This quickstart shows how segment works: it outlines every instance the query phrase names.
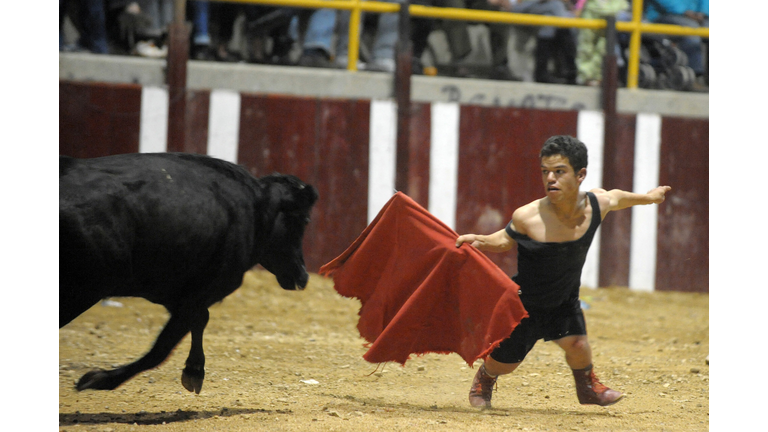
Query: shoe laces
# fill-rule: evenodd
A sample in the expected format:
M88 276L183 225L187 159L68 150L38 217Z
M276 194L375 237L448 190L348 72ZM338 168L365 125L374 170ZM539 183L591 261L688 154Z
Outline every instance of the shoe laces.
M485 366L481 366L482 370L479 378L477 384L479 384L471 390L475 393L479 391L482 395L484 399L489 399L492 394L493 390L497 389L498 385L497 380L498 377L492 377L488 375L484 367ZM477 389L478 385L480 387L481 388Z
M595 393L602 393L609 389L608 388L608 387L601 383L595 374L592 370L590 374L590 379L592 384L592 388Z

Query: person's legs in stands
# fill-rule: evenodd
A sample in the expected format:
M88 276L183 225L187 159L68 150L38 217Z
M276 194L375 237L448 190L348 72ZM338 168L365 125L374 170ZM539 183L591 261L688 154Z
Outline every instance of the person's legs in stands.
M82 0L80 6L81 20L83 28L83 33L81 36L80 43L91 52L101 54L107 54L108 50L106 28L106 15L103 0Z
M376 71L393 72L395 69L395 49L399 33L399 13L384 13L379 15L377 28L372 48L372 55L373 59L370 66L366 69ZM386 0L389 2L400 3L396 0Z
M693 69L697 76L701 76L704 72L702 49L702 39L698 36L685 36L681 37L669 37L688 57L688 66ZM689 27L698 28L699 24L694 20L681 15L662 15L655 21L656 23L677 25Z
M211 40L208 28L209 18L209 1L194 0L190 2L193 25L192 57L199 60L209 59L210 55L209 51L211 44Z
M535 55L535 82L558 83L575 82L575 42L573 33L569 31L567 33L554 27L546 26L538 28ZM518 3L512 7L512 12L564 17L572 17L571 12L567 10L563 2L559 0L548 0L543 2L537 1L525 1ZM565 78L556 77L549 72L549 60L555 60L559 55L561 59L561 73ZM568 65L572 60L573 66Z
M442 27L445 32L451 54L452 61L459 61L469 55L472 48L466 21L450 20L446 20L442 22ZM467 0L442 0L440 6L451 8L455 8L459 9L466 8Z
M348 65L349 33L350 28L351 12L344 10L339 10L337 13L337 36L335 58L335 63L337 67L346 69ZM359 34L362 34L364 27L364 15L361 13L360 21ZM358 68L360 68L361 64L358 60Z
M336 23L337 14L335 9L316 9L309 17L305 34L303 39L302 50L302 55L299 60L299 65L305 66L326 67L331 66L332 42Z
M576 35L573 28L560 28L556 30L556 44L558 51L558 71L560 76L564 79L567 84L575 84L577 75L575 59L576 55Z

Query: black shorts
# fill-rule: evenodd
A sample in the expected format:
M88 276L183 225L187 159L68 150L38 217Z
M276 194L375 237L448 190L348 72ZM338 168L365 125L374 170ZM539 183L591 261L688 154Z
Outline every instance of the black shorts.
M537 311L528 310L529 317L523 319L513 331L509 338L505 339L490 355L494 360L503 363L517 363L523 360L540 338L546 341L556 340L567 336L580 335L586 335L586 324L579 300L577 297L574 301L570 301L556 308Z

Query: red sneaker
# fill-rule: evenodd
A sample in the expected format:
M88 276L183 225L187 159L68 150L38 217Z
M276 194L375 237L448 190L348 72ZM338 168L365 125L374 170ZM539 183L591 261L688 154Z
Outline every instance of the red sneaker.
M619 401L624 396L620 392L613 390L602 384L596 376L591 365L587 368L579 370L572 370L575 379L577 396L580 404L593 404L603 406L609 406Z
M497 377L492 377L486 373L485 365L481 365L475 376L469 393L469 402L474 407L483 407L490 408L493 389L497 379Z

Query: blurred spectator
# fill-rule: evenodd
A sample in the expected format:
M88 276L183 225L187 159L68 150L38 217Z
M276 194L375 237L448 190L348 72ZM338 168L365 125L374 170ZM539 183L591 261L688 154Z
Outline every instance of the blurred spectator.
M150 25L147 31L148 39L137 42L136 53L142 56L156 58L163 58L167 56L167 44L168 26L173 21L174 11L174 0L136 0L142 11L150 18Z
M575 41L576 37L575 29L569 28L561 28L549 26L543 26L538 29L536 42L534 78L536 82L547 83L559 83L576 84L576 69L575 65L576 47ZM574 15L569 8L570 3L566 0L510 0L511 6L511 12L573 18ZM550 72L550 61L554 62L554 73Z
M210 42L208 46L202 44L195 46L193 38L193 57L203 60L207 59L226 62L236 62L242 59L240 53L232 51L229 46L235 35L235 23L238 17L243 13L247 25L256 21L275 9L259 5L222 2L210 2L208 6L208 38ZM260 62L264 61L263 51L258 49L251 53L253 61ZM267 28L263 33L269 33L274 27ZM198 15L196 19L202 20L202 16ZM201 40L205 39L201 35Z
M692 27L709 27L708 20L708 0L654 0L647 3L645 19L651 23L668 24ZM697 77L696 83L699 87L703 85L705 70L703 54L702 38L697 36L668 36L688 57L688 66L693 69Z
M397 13L380 13L377 18L377 27L371 51L371 60L367 65L360 64L358 68L367 70L391 72L395 71L395 47L398 37L399 18ZM337 67L346 68L348 64L349 30L351 11L339 11L338 18L336 56L335 60ZM365 23L364 14L361 15L359 35L362 35L365 29ZM402 3L397 0L384 0L393 3Z
M174 13L174 0L136 0L140 7L151 19L151 32L158 35L167 34L169 24L173 21Z
M399 13L379 14L372 47L372 61L367 65L360 62L358 66L367 70L391 72L395 70L395 49L399 31ZM427 48L429 34L436 28L437 20L430 18L420 18L412 17L411 32L411 39L413 43L413 56L412 73L419 74L423 73L420 58ZM472 50L466 27L467 23L463 21L453 20L448 20L441 25L446 33L453 60L464 58ZM336 66L345 69L348 65L348 43L350 12L341 10L338 15L339 25L337 35ZM410 4L457 8L465 8L465 0L412 0ZM360 33L361 37L365 30L365 17L361 16ZM391 2L401 3L400 1L392 0Z
M300 33L303 34L302 43L302 53L298 61L298 65L310 67L332 67L331 59L333 55L332 50L332 44L335 32L337 17L337 11L334 9L318 9L313 11L308 15L305 13L299 13L300 25Z
M59 51L72 51L87 50L94 53L103 54L108 53L108 48L106 26L106 18L104 0L59 0L60 11L59 31L60 35L59 42ZM79 33L79 38L74 45L70 45L66 44L64 33L64 21L66 16L68 16Z
M379 14L372 47L372 61L367 64L359 63L358 67L373 71L393 72L395 68L395 48L399 35L399 14L395 13ZM430 18L418 18L412 17L411 32L411 38L413 45L413 57L412 72L419 75L423 72L420 58L427 48L429 34L436 28L437 20ZM465 22L456 20L447 20L442 26L447 36L452 59L457 60L465 57L471 52L471 45ZM339 22L336 58L337 67L346 68L348 64L348 40L350 12L343 11L339 13ZM465 0L412 0L410 4L457 8L465 8ZM361 16L360 32L361 36L365 30L365 18ZM391 2L402 3L397 0L391 0Z
M466 21L454 20L445 20L441 21L430 18L426 18L412 17L411 34L413 44L414 66L414 73L421 73L422 69L421 58L428 46L428 40L430 33L440 27L445 32L451 56L451 61L455 63L460 61L467 57L470 53L472 48ZM462 9L466 7L466 0L414 0L411 4L419 4L427 6L444 7Z
M243 12L245 19L245 32L248 46L247 61L259 63L290 64L290 53L294 44L303 35L303 51L298 63L303 66L331 67L330 58L336 22L336 9L301 9L278 7L268 7L257 5L214 4L211 9L208 1L192 0L191 15L194 25L192 49L192 57L200 60L213 59L224 61L237 61L238 56L230 51L228 47L234 36L235 19ZM271 47L267 49L267 39L271 39ZM217 34L212 37L211 31Z
M233 35L233 27L236 19L241 10L241 6L232 3L212 2L205 0L190 0L187 12L193 23L190 58L201 60L236 61L237 57L229 52L227 46Z
M510 36L510 26L507 24L487 23L489 34L491 52L492 69L491 78L495 79L512 80L520 80L513 76L508 66L508 43ZM501 11L508 12L512 10L514 0L467 0L467 5L469 9L493 11Z
M246 28L245 32L247 48L246 60L250 62L272 64L287 65L292 63L290 56L293 46L299 37L293 29L293 24L301 13L310 13L309 9L300 13L294 8L277 7L252 5L245 10Z
M331 9L302 9L200 0L188 0L188 17L193 23L191 58L237 61L240 57L229 49L234 35L236 18L242 13L245 17L245 32L271 41L271 53L262 53L266 44L246 54L251 61L287 64L289 53L298 41L302 45L298 64L302 66L347 68L350 11ZM60 51L83 50L99 53L114 51L117 45L127 52L148 57L165 57L168 26L173 19L174 0L60 0ZM602 61L605 54L604 30L576 29L548 26L520 26L536 35L534 78L535 82L598 85L602 78ZM411 4L565 17L579 16L589 19L627 14L629 0L411 0ZM429 34L438 27L445 31L452 62L461 63L472 51L467 21L412 17L413 73L421 73L420 59L427 48ZM648 22L708 28L708 0L647 0L645 18ZM376 30L367 56L368 64L359 63L359 69L393 72L395 68L395 48L398 38L398 13L375 14ZM516 80L508 66L507 56L510 26L506 24L482 23L488 26L491 50L492 78ZM706 42L699 37L665 36L686 53L689 66L694 70L698 82L706 82L707 66L705 62ZM62 28L67 15L80 35L75 44L68 44ZM360 35L373 20L361 17ZM399 4L404 0L382 0Z
M166 44L168 25L173 19L173 0L107 0L109 28L112 32L112 37L120 48L131 54L136 54L144 57L163 58L167 56L167 48Z
M605 29L580 29L578 33L578 41L576 58L577 76L577 84L596 86L602 82L602 71L603 61L606 51L606 44ZM575 9L575 15L585 19L604 19L610 16L616 17L619 13L627 10L629 6L628 0L578 0Z
M398 37L399 15L395 13L379 14L377 30L373 40L372 60L369 64L359 66L368 70L393 72L395 68L395 47ZM507 42L509 38L509 26L504 24L488 24L492 51L492 68L491 78L500 79L516 79L511 73L507 64ZM471 52L471 44L466 21L454 20L444 20L441 25L446 34L451 55L452 62L459 63ZM433 18L414 18L411 27L411 36L413 44L413 58L412 73L422 74L421 57L427 48L429 35L436 27L438 22ZM345 11L339 14L338 40L336 62L338 67L346 68L348 61L348 38L350 13ZM458 8L467 8L467 0L413 0L412 4L441 7ZM507 0L470 0L469 7L473 9L500 11L504 6L509 4ZM360 33L364 31L362 18Z
M209 31L209 23L210 15L209 2L204 0L192 0L188 2L189 7L188 14L191 15L193 26L192 35L191 58L201 60L209 59L210 48L212 43Z

